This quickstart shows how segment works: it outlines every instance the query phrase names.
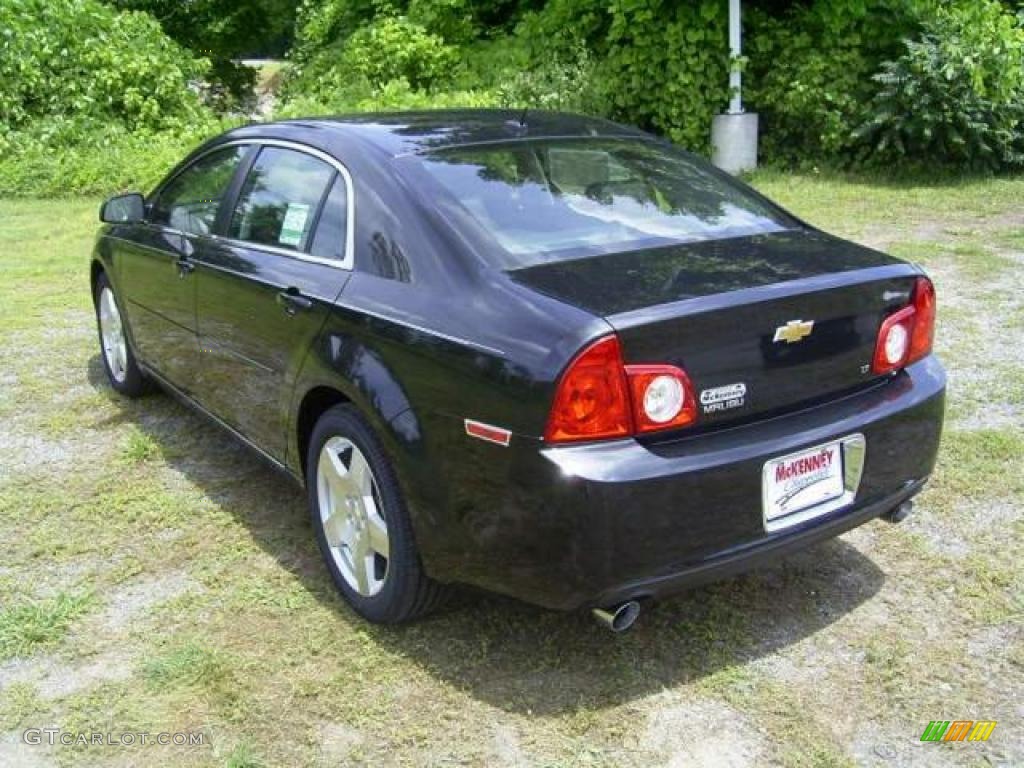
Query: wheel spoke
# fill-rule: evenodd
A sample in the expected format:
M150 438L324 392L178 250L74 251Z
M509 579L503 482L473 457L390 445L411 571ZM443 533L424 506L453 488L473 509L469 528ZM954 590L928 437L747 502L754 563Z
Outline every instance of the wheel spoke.
M367 537L364 533L355 535L351 552L352 558L352 569L357 585L357 590L364 595L370 595L370 569L372 565L372 556L368 549Z
M372 475L367 462L364 456L361 452L353 450L351 460L348 469L348 478L355 494L362 496L367 496L371 494L372 481L371 483Z
M349 481L346 476L347 471L337 453L328 446L321 453L319 464L319 471L330 487L333 505L339 506L343 504L346 497L350 495Z
M389 558L389 538L386 524L375 511L367 516L367 535L369 547L372 551L387 559Z

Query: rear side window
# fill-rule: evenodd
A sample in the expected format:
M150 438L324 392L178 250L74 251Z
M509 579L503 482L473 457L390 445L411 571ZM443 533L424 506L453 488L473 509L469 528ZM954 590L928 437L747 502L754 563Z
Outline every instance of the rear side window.
M606 253L775 232L796 225L787 216L690 155L663 144L637 140L591 138L563 140L527 140L483 147L461 147L428 153L419 159L427 173L462 207L481 235L498 246L487 251L504 268L509 269Z
M304 153L275 147L265 147L260 152L244 183L228 229L228 237L258 244L299 251L307 251L315 216L335 171L330 165Z
M348 207L346 183L341 175L336 174L319 220L310 250L311 255L327 259L342 261L345 257Z
M161 191L153 208L152 221L187 233L205 235L211 233L221 203L238 166L247 150L246 146L233 146L204 156L173 178Z

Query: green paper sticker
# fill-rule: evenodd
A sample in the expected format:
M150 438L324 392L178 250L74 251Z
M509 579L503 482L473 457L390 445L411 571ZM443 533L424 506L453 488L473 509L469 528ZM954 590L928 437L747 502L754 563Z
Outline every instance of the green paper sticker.
M294 247L298 247L301 242L305 229L310 207L308 204L289 203L278 239L281 244Z

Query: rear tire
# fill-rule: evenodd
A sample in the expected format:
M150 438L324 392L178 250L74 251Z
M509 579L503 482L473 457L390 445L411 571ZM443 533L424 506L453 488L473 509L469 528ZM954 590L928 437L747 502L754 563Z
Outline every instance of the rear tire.
M307 453L306 480L312 524L322 554L335 585L354 610L367 620L377 623L401 623L421 617L436 608L448 590L425 574L417 550L408 511L391 463L371 428L352 405L333 406L321 416L313 430Z
M146 393L149 389L148 382L138 365L134 353L128 340L121 307L106 275L101 272L96 280L94 288L94 299L101 356L108 380L113 389L119 393L130 398L136 398Z

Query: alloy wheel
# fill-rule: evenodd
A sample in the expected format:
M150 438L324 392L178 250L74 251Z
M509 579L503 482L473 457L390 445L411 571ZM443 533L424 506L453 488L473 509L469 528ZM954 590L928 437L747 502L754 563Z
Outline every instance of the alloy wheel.
M103 352L109 371L117 383L124 383L127 373L127 348L122 319L112 291L108 286L104 286L99 297L99 320Z
M320 452L317 470L317 490L321 524L332 557L346 583L362 597L375 596L383 587L388 574L389 540L387 524L383 516L377 484L366 457L352 441L344 437L336 436L327 440Z

